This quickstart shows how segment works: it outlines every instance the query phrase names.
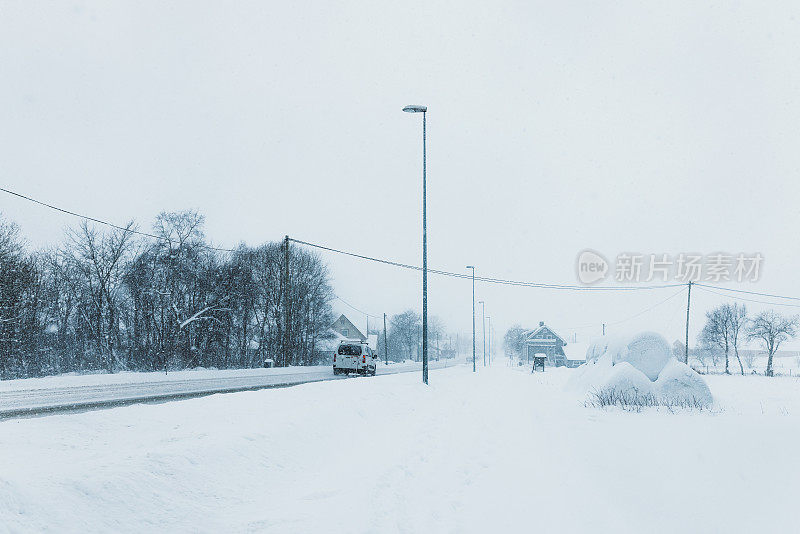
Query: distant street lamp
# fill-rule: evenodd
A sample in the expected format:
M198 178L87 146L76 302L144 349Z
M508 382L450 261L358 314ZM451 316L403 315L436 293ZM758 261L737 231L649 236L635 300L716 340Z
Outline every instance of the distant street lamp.
M428 332L427 325L427 246L426 223L426 117L427 107L419 105L410 105L403 108L403 112L414 113L423 113L423 291L423 302L422 333L423 337L422 341L423 363L423 382L428 385L428 370L427 337Z
M472 329L473 351L473 372L476 372L476 344L475 321L475 266L466 266L467 269L472 269Z
M483 341L483 366L486 367L486 326L485 322L486 318L485 313L485 301L478 301L482 306L482 319Z

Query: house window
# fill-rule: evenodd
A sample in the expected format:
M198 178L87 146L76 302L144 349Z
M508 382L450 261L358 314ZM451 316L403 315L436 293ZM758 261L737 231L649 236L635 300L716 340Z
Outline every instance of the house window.
M342 333L346 338L349 334L349 330L347 329L343 329L342 332Z

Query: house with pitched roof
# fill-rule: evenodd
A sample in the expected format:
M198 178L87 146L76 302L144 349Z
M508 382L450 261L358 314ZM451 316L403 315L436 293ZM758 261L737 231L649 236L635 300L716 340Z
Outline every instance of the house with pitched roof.
M367 341L367 337L343 314L331 325L331 329L341 334L345 339L358 339L362 341Z
M527 363L532 363L535 355L546 355L546 365L557 367L561 366L576 367L585 361L585 353L582 357L575 351L570 350L565 352L566 341L543 322L539 322L539 327L531 331L527 334L525 339L523 356Z

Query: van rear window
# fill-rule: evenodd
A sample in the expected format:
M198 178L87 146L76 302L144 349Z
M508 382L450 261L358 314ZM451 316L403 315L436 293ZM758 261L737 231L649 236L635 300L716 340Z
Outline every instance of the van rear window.
M357 345L340 345L338 351L338 355L354 355L356 356L361 355L361 346Z

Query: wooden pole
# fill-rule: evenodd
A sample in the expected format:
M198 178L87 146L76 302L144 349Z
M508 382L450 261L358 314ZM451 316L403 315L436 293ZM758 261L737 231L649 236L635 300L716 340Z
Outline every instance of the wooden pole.
M684 363L688 365L688 347L689 325L690 309L690 305L692 281L688 281L688 291L687 302L686 319L685 342L685 350Z
M290 341L289 327L290 323L289 302L289 236L286 234L284 241L284 324L284 338L282 354L284 367L287 365Z

